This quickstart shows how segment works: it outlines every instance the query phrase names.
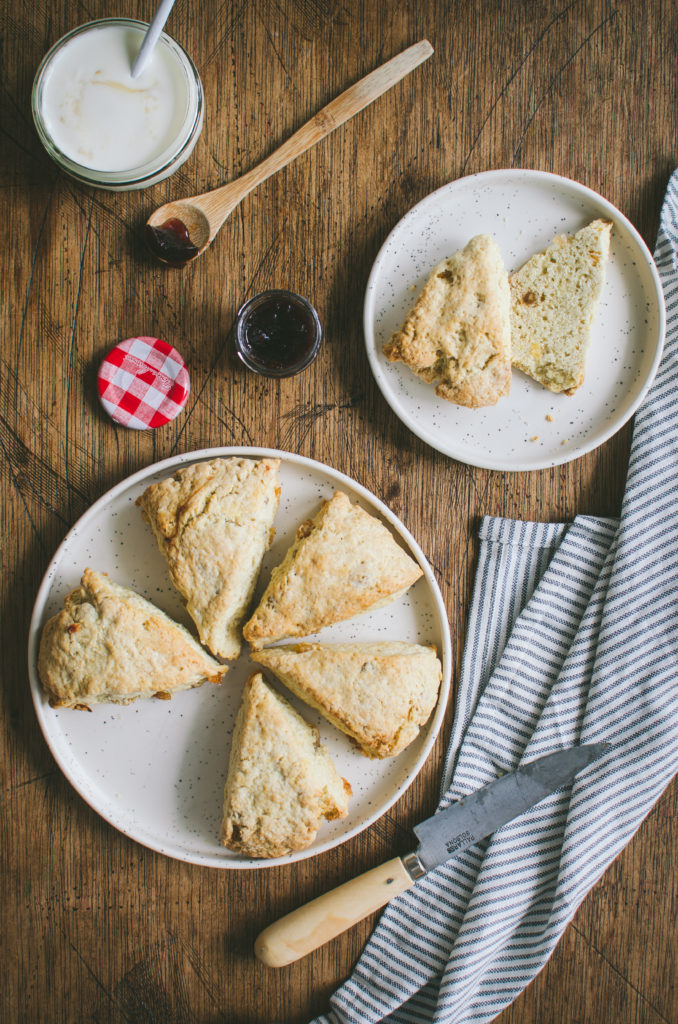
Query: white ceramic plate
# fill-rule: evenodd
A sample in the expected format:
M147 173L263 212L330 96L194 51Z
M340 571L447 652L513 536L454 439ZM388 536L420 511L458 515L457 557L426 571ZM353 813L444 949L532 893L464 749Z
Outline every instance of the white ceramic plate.
M385 505L363 487L333 469L297 455L254 448L219 448L184 454L149 467L124 480L95 503L72 528L54 556L38 592L29 635L29 670L33 698L39 722L56 762L80 795L113 826L145 846L183 861L223 868L252 868L304 859L329 849L357 834L386 812L412 782L428 756L443 720L449 692L451 667L449 626L439 589L425 557L411 535ZM166 564L134 501L148 485L172 474L180 466L213 457L234 456L254 457L280 456L281 504L275 521L276 537L264 563L257 595L261 593L272 568L281 561L300 523L316 513L321 500L339 488L385 522L423 568L424 575L405 596L386 607L322 631L322 639L332 642L396 639L436 644L444 666L438 706L417 740L396 758L376 761L358 754L347 738L299 701L290 699L305 718L317 725L339 771L354 790L347 819L324 824L312 848L275 860L251 860L220 847L218 839L232 728L246 677L259 667L247 657L247 646L220 686L208 685L175 695L171 701L141 700L126 706L100 705L90 713L50 708L39 683L36 668L39 639L44 621L61 609L65 596L78 585L85 566L109 573L114 581L131 587L193 630L180 598L169 582Z
M429 195L405 215L389 235L377 257L368 282L364 308L364 325L367 353L376 380L390 407L415 434L438 451L470 465L500 470L536 470L564 463L591 451L617 432L637 409L655 375L663 347L665 316L661 285L652 257L636 229L611 203L579 183L551 174L526 170L495 170L459 179ZM520 372L514 372L510 395L491 408L473 410L456 406L434 395L433 386L421 381L402 363L389 364L383 356L382 346L401 325L435 263L462 248L475 234L488 233L497 241L509 273L517 269L532 255L548 245L556 233L572 233L599 216L614 221L611 255L604 289L594 325L584 384L571 396L553 394Z

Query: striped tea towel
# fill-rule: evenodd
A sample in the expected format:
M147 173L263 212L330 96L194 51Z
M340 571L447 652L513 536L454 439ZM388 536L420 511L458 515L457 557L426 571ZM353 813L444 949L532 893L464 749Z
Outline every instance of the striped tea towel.
M331 998L331 1010L314 1024L366 1024L386 1020L392 1024L484 1024L512 1002L544 966L585 895L634 834L678 768L678 359L678 170L669 182L655 257L662 278L668 317L667 342L657 378L636 418L625 496L619 521L579 516L571 526L484 519L481 529L481 550L441 808L522 763L571 744L609 740L615 748L579 775L572 786L555 793L481 843L429 874L388 906L349 980Z

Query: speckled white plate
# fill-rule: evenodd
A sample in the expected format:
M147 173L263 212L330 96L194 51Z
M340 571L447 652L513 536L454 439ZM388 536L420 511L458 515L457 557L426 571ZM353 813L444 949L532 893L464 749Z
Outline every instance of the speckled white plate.
M363 312L367 353L375 378L390 407L417 436L439 451L469 465L508 471L529 471L555 466L590 452L618 431L637 409L655 375L663 347L665 318L662 290L653 259L636 229L614 206L592 190L561 176L530 170L495 170L459 179L429 195L405 215L388 236L377 257L368 282ZM553 394L517 370L513 375L511 393L493 407L475 410L458 407L434 395L433 386L419 380L403 363L387 363L381 347L400 326L435 264L463 247L475 234L488 233L497 241L509 273L517 269L532 255L546 247L557 233L572 233L599 216L614 221L610 263L594 326L584 384L571 396Z
M29 636L29 674L37 717L56 762L80 795L113 826L143 845L180 860L222 868L254 868L304 859L329 849L357 834L386 812L411 784L427 757L442 723L450 688L451 659L449 626L439 589L422 551L394 514L370 492L336 470L297 455L254 448L218 448L180 455L149 467L124 480L96 502L72 528L52 559L37 596ZM90 713L50 708L39 683L35 666L42 624L62 607L65 596L78 585L85 566L109 573L114 581L131 587L193 630L181 600L170 583L165 561L134 502L148 485L172 474L179 466L219 456L280 457L281 504L275 521L276 539L265 560L257 594L261 593L273 566L280 562L300 522L315 514L321 500L340 488L387 524L421 566L425 574L404 597L379 610L322 631L322 639L332 642L394 639L436 644L443 664L443 678L438 705L419 738L396 758L374 761L357 753L347 738L293 697L292 702L307 720L317 725L340 773L351 783L353 794L347 819L324 824L313 847L287 857L265 861L246 858L222 848L218 840L232 729L245 679L259 667L249 660L247 646L220 686L207 685L175 695L171 701L143 700L126 706L100 705Z

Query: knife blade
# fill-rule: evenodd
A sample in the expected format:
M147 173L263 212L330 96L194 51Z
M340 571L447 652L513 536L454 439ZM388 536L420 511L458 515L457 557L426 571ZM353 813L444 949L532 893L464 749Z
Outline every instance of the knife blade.
M267 966L280 967L294 962L343 932L409 888L427 872L458 855L574 779L578 772L610 750L612 745L604 742L570 747L536 759L500 777L415 826L413 830L419 842L417 849L402 857L396 857L324 894L273 923L260 934L255 943L255 956Z

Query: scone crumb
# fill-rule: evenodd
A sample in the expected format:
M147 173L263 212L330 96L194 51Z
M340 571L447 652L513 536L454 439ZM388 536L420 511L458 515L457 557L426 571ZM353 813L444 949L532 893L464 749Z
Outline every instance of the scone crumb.
M554 418L549 412L545 417L546 421L550 423L554 422Z
M532 443L533 442L537 442L539 440L539 436L537 435L536 435L531 438Z
M583 383L587 351L591 342L592 328L605 278L605 266L609 255L611 223L598 218L571 236L557 235L543 251L534 255L510 277L511 300L511 336L513 365L553 392L571 395Z
M313 520L309 519L300 524L297 530L297 534L296 535L299 540L306 538L313 532L314 524Z

